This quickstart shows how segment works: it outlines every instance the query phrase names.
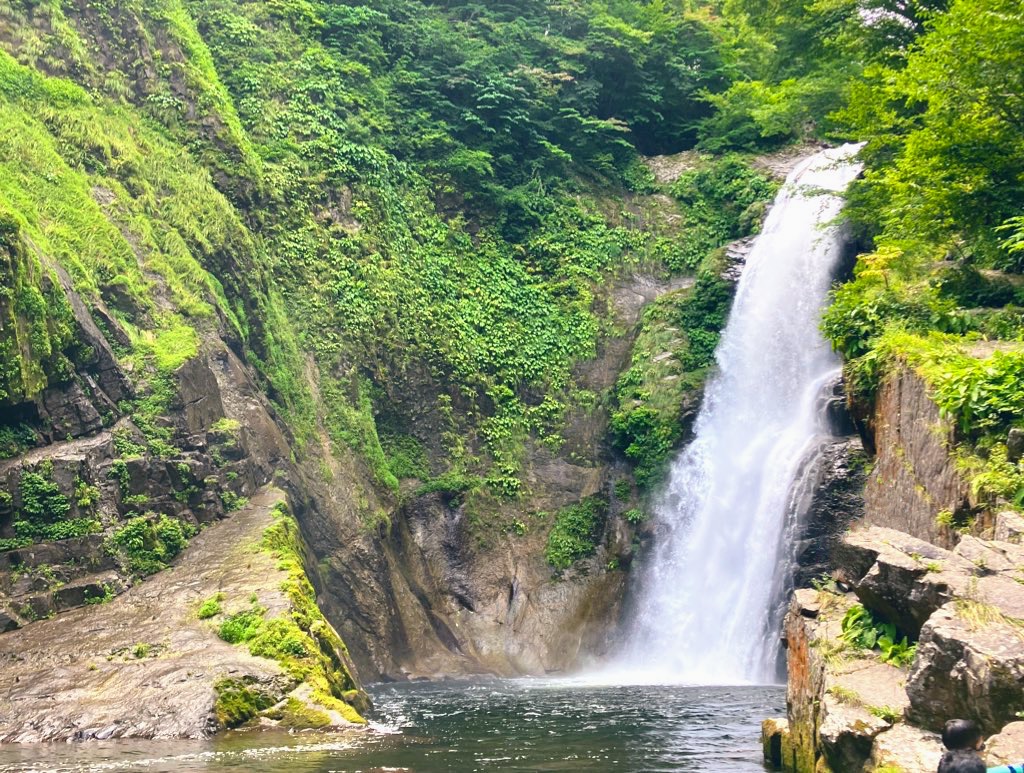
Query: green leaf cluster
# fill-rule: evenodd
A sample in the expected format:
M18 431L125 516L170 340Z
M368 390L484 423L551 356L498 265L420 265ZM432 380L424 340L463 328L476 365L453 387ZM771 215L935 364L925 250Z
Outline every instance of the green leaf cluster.
M559 571L566 570L579 560L595 552L607 509L607 503L599 497L590 497L558 511L553 527L549 533L545 554L548 563Z
M909 666L916 654L917 644L908 644L907 637L897 638L897 629L893 624L879 621L862 605L857 604L851 607L843 617L841 625L842 632L841 637L847 644L857 648L869 650L879 650L881 660L898 667Z
M109 538L110 547L122 557L128 570L134 574L143 575L153 574L167 567L168 563L186 547L188 540L195 532L193 527L167 515L146 514L131 518Z

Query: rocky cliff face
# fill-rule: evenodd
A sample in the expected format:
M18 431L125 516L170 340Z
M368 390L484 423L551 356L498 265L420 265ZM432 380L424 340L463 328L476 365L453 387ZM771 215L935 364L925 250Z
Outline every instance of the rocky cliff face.
M791 771L872 771L887 766L910 773L932 773L943 750L937 734L948 718L973 719L986 735L1005 734L991 765L1024 755L1014 723L1024 705L1024 594L1021 590L1024 549L1020 544L965 538L953 552L893 530L864 526L851 532L837 548L835 562L842 585L822 590L805 589L794 594L784 631L789 669L788 718L765 723L766 758L780 769ZM885 651L860 646L845 622L851 609L862 607L879 619L895 623L898 634L918 643L911 664L902 667L886 661Z
M791 561L794 568L793 587L805 589L832 569L832 552L849 525L864 516L864 490L867 473L867 457L846 405L845 389L841 377L823 389L821 408L824 423L831 436L823 442L811 469L799 489L800 500L796 504L796 510L801 514L791 552Z
M0 554L0 623L7 652L36 652L11 678L27 688L45 677L26 671L60 656L45 644L59 631L63 641L108 615L136 615L135 597L192 620L196 598L210 587L184 589L170 579L201 560L215 574L232 561L230 552L188 547L181 564L159 535L166 517L202 533L195 542L232 532L236 510L272 481L286 493L311 550L305 567L327 617L351 647L352 673L367 679L482 673L555 673L576 664L584 653L599 651L617 614L632 548L633 528L621 518L636 493L611 486L619 477L605 443L607 414L580 409L569 423L564 449L555 453L539 444L528 446L524 476L531 495L487 513L488 528L459 491L409 492L398 501L379 493L362 461L325 453L321 470L294 462L291 437L264 396L247 364L215 335L208 336L199 354L167 374L163 410L158 418L168 450L156 453L138 415L125 400L151 390L149 383L126 369L114 351L121 328L101 307L91 312L70 288L64 286L80 340L90 342L91 355L78 363L71 379L52 383L18 410L40 444L0 464L0 479L8 495L0 505L0 535L20 545ZM167 629L146 634L185 668L206 645L225 651L193 693L168 692L152 723L130 724L117 711L132 703L98 697L60 716L48 716L46 706L33 704L22 723L13 705L5 720L7 738L21 740L99 735L200 734L217 725L207 697L223 674L238 670L233 651L208 628L194 623L190 640L179 642ZM597 359L580 366L580 383L597 392L609 389L629 358L633 330L645 302L674 287L646 275L621 284L617 315L626 335L607 339ZM557 574L543 557L554 513L593 494L607 499L592 556ZM43 513L53 523L84 523L88 534L55 540L19 536L40 484L54 503L67 502L67 512ZM125 624L84 650L74 666L80 670L102 656L131 650L134 626ZM289 687L269 665L252 666L254 683L278 686L274 703L287 700ZM124 536L129 526L141 535L137 551ZM232 595L244 595L242 578L234 578ZM383 512L387 517L368 523L366 512ZM138 693L129 683L118 684L126 695ZM143 579L167 563L177 567ZM174 711L182 718L158 727Z
M1024 758L1018 721L1024 702L1024 555L1021 548L1024 520L1012 511L992 513L972 502L968 486L957 473L952 454L953 431L929 397L927 383L907 365L897 364L882 382L866 439L877 455L865 488L863 517L836 542L829 559L829 579L794 594L786 620L785 641L789 672L787 718L764 723L765 757L775 768L790 771L854 771L893 770L928 773L935 770L943 748L937 736L947 718L972 718L987 734L996 735L988 759L990 766ZM970 514L977 536L952 528L951 522L965 523Z
M302 598L303 579L290 576L281 544L262 551L268 535L295 527L275 510L285 500L281 490L259 489L242 510L204 530L194 539L182 559L172 567L122 593L0 637L0 742L104 739L118 737L199 738L260 716L264 723L291 727L363 724L358 712L370 707L353 679L351 665L343 645L322 617L310 616L311 596ZM270 621L259 637L263 648L236 646L217 635L218 628L252 614L253 609ZM287 659L271 647L275 630L287 628L293 620L303 621L286 635ZM300 664L315 675L299 675L294 668Z
M949 547L956 543L956 534L936 519L943 510L959 521L975 512L967 485L957 473L952 455L953 430L929 396L927 382L908 365L900 365L890 371L881 384L870 425L873 447L877 449L877 455L865 489L865 522L900 530L924 540Z
M563 432L564 443L556 452L538 442L526 441L522 474L525 493L515 500L479 499L455 488L433 491L409 490L397 501L382 499L375 504L389 514L387 519L369 528L359 516L357 504L337 484L358 474L358 464L348 470L332 459L333 483L306 480L302 518L320 557L321 599L330 618L340 628L365 679L397 679L483 673L508 675L558 673L604 651L621 603L633 549L634 528L622 515L637 503L637 491L607 445L607 408L573 407ZM612 290L607 304L623 334L604 338L596 358L580 364L576 375L582 390L606 394L628 363L641 311L652 300L681 286L644 273L622 279ZM595 551L565 571L555 571L544 556L548 535L558 511L595 495L607 503L593 538ZM403 399L414 402L414 392Z

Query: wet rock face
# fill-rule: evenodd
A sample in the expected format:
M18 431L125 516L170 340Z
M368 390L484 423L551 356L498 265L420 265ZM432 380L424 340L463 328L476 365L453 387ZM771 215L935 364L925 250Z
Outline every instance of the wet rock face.
M58 440L0 464L0 538L18 538L15 525L25 509L24 481L28 475L42 476L64 500L65 514L43 518L91 523L90 534L20 547L0 553L0 611L19 626L121 593L137 579L103 544L130 519L145 513L164 514L196 527L222 519L230 512L227 503L238 503L271 479L282 458L287 458L287 443L270 417L252 379L230 351L210 345L210 353L190 360L173 377L177 387L167 418L159 421L170 433L176 451L172 459L153 453L132 418L108 412L102 419L95 408L109 404L108 394L94 386L88 394L83 386L93 378L84 368L73 381L46 389L39 398L38 420L46 422ZM106 377L113 392L122 397L128 393L112 370ZM92 360L103 363L108 352L97 342ZM229 393L234 420L227 422L224 395ZM224 369L234 376L219 383L216 372ZM88 316L81 326L94 325Z
M50 388L44 391L40 397L38 406L40 418L48 425L54 437L76 438L96 433L104 426L101 417L93 403L87 396L78 382L72 382L66 386Z
M28 742L114 738L204 738L223 726L217 711L217 686L228 679L266 697L272 704L291 698L307 702L307 690L275 660L253 656L245 645L233 645L221 639L216 632L225 615L252 607L254 597L269 617L290 616L295 602L282 587L289 574L271 553L252 549L274 522L272 510L284 498L281 491L270 489L258 491L245 509L201 532L177 564L107 602L83 608L0 635L0 742ZM217 593L223 610L209 620L199 620L198 607ZM331 653L339 670L351 668L346 653L336 649ZM327 638L317 644L330 648Z
M867 458L846 405L845 388L840 376L823 388L819 396L819 413L825 428L831 435L820 447L802 489L798 487L794 510L801 516L791 550L791 561L794 567L793 587L806 588L832 568L831 555L838 540L851 523L863 516L864 509L863 492L866 476Z
M862 493L866 474L866 457L859 437L849 436L836 439L824 448L820 455L813 494L808 505L799 539L795 546L795 569L794 583L796 587L809 587L813 580L828 572L833 564L831 558L837 542L850 524L863 515L864 505Z
M375 571L387 574L387 595L371 600L361 596L353 606L373 616L365 622L379 626L375 619L389 603L393 628L364 651L365 632L351 637L358 643L352 650L363 672L398 679L481 673L508 675L557 673L569 669L588 653L600 651L610 633L625 586L627 573L606 567L615 556L616 535L621 519L609 518L605 525L606 533L594 555L556 578L544 557L548 521L538 521L510 510L489 514L494 519L522 518L524 529L482 531L480 524L470 524L470 509L461 497L438 492L412 498L397 515L382 545L386 563ZM602 489L601 469L576 467L546 453L531 454L527 475L533 485L532 503L550 513Z

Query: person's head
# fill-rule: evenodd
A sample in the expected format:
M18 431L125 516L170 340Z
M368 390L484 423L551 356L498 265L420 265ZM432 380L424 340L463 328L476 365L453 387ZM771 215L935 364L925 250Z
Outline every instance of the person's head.
M939 764L937 773L986 773L986 765L974 751L968 750L952 750L945 752Z
M983 737L979 728L972 721L963 719L951 719L946 722L942 734L942 741L945 747L950 750L959 750L968 749L974 750L982 748Z

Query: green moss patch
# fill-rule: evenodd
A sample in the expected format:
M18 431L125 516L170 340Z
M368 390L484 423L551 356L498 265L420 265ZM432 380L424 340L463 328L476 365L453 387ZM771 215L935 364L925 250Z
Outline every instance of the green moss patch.
M287 575L281 587L290 602L290 610L286 615L267 619L265 608L254 601L250 608L231 614L222 621L218 628L219 637L232 644L245 644L252 655L275 660L294 680L310 685L312 702L328 710L337 712L348 721L362 725L366 722L351 702L363 705L367 703L347 664L347 649L338 635L326 620L316 603L314 591L305 573L302 544L297 524L282 502L273 509L274 523L265 530L259 548L276 556L278 569Z
M220 726L227 728L237 727L254 718L261 712L270 708L277 702L272 694L257 687L254 683L236 679L223 679L215 684L216 699L214 708L217 720Z

